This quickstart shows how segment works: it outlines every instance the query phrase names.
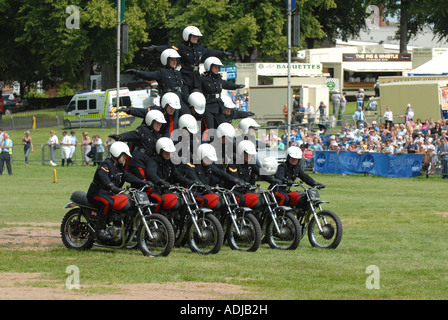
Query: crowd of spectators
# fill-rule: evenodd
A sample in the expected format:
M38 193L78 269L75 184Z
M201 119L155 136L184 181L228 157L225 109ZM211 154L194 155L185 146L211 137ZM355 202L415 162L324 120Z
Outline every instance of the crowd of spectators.
M406 123L394 123L391 129L383 124L378 124L375 120L370 123L364 121L360 124L357 120L353 125L346 123L340 131L330 135L325 135L325 127L316 131L305 128L298 128L291 131L290 143L300 147L304 152L305 161L312 161L314 151L322 150L325 151L365 153L374 152L388 154L406 154L404 153L424 154L423 163L424 169L429 174L434 174L434 169L437 163L447 157L446 152L448 140L448 119L441 119L436 121L432 119L428 119L423 122L419 119L415 122L411 119L406 119ZM286 146L288 137L286 129L284 134L281 138L281 142Z

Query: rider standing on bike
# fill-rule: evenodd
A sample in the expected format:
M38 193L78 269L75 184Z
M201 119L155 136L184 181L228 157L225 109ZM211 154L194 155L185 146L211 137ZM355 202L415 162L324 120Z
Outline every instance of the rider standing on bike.
M184 177L175 164L171 160L171 154L176 151L173 141L167 137L161 137L156 144L156 155L150 159L147 170L148 170L148 179L155 184L155 185L149 197L154 199L158 204L154 210L157 212L162 209L169 209L176 210L181 207L181 202L177 195L173 193L169 193L165 192L170 186L178 183L184 186L188 186L194 183L194 181Z
M305 173L300 164L300 160L303 154L301 149L296 146L292 146L287 149L287 158L285 162L281 163L278 167L275 177L280 180L289 185L292 185L295 181L298 178L310 186L322 189L326 186L317 182L306 173ZM288 192L286 187L279 187L275 193L275 195L280 205L287 205L297 207L302 207L306 205L306 200L305 193L301 191Z
M227 165L227 172L233 176L246 183L247 186L251 186L255 185L256 181L260 178L272 184L277 184L281 181L270 175L262 175L260 166L255 162L256 151L255 144L248 140L244 140L238 143L235 156L233 163ZM236 191L234 191L235 196L240 206L245 207L253 208L258 205L261 205L258 193L250 192L247 187L241 187ZM227 185L229 190L235 183Z
M129 199L127 195L123 194L116 195L121 191L121 188L125 182L136 184L141 186L147 184L147 182L134 176L134 175L126 171L124 167L125 162L128 156L131 157L128 146L123 142L114 142L110 148L110 158L108 158L98 166L94 176L93 182L91 183L87 193L87 198L92 205L99 208L98 219L98 223L96 231L99 238L107 240L111 239L111 235L107 233L105 229L107 218L113 209L120 210L128 203Z

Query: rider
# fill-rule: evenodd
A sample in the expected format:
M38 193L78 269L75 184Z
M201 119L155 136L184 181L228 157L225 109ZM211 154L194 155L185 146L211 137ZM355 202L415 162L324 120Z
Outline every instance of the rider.
M215 148L212 145L204 143L197 148L196 153L197 158L200 162L200 164L187 166L188 170L186 173L187 177L196 181L201 185L205 185L206 189L196 193L196 199L200 207L206 207L212 209L219 209L219 196L210 192L210 186L220 185L224 182L228 182L234 184L244 185L244 182L220 169L213 163L218 160Z
M194 183L194 181L185 177L179 170L177 166L171 161L171 154L176 151L173 141L167 137L162 137L157 141L155 149L156 149L156 155L150 159L147 170L148 170L148 179L155 184L151 194L149 196L155 200L158 204L155 209L156 213L162 209L168 209L177 210L181 208L181 202L176 194L164 192L170 187L171 184L176 184L178 183L184 186L188 186Z
M135 175L144 179L147 180L147 175L145 172L149 158L154 155L154 149L156 141L160 138L160 132L163 125L166 121L161 111L157 110L151 110L145 114L145 123L141 125L135 130L117 135L118 134L112 134L108 136L117 141L126 141L130 145L132 145L131 150L132 149L131 153L133 156L129 161L127 168Z
M307 184L313 187L321 189L325 188L325 185L317 182L306 173L305 173L300 164L300 160L303 154L301 149L296 146L292 146L287 149L287 157L286 161L280 164L275 175L277 179L281 180L289 185L293 184L298 177ZM304 207L306 204L306 198L304 192L302 191L287 192L286 187L279 187L275 193L275 195L280 205L287 205L297 207Z
M125 182L136 184L141 186L150 183L136 177L125 170L124 166L127 156L131 157L128 146L123 142L118 141L113 143L110 148L110 158L108 158L98 166L94 176L93 182L91 183L87 193L87 197L90 203L99 209L98 222L96 232L98 237L105 240L111 239L111 235L105 229L108 216L113 209L120 210L128 203L129 199L127 195L123 194L118 194L121 190L121 188Z
M253 208L258 205L261 205L258 194L253 192L248 192L249 187L255 185L256 181L260 178L272 184L278 184L280 181L271 175L261 174L262 172L260 167L256 162L254 158L257 152L254 143L248 140L243 140L237 145L236 156L232 164L227 164L227 172L240 180L245 182L247 186L238 189L234 194L240 206ZM234 186L233 185L228 185L228 189Z
M169 92L175 93L179 97L182 110L182 114L186 113L190 113L187 103L189 92L188 88L185 84L185 80L182 75L177 69L178 63L180 56L176 50L172 49L166 49L161 53L160 58L163 67L159 68L154 71L140 71L133 69L126 70L126 73L133 74L143 79L151 81L152 80L156 80L161 92L161 100L163 96Z

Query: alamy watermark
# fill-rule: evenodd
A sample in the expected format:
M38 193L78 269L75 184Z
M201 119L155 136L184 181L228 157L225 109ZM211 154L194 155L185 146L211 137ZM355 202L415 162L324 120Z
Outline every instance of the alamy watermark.
M370 290L371 289L380 289L380 268L374 265L369 265L366 269L365 274L371 274L367 277L366 282L366 288Z
M70 14L65 23L67 29L71 30L72 29L80 29L80 11L77 5L70 5L66 7L66 14Z
M69 275L66 279L65 285L67 290L72 290L74 289L79 290L80 288L80 272L79 267L78 267L74 265L68 265L66 269L66 273L70 274Z

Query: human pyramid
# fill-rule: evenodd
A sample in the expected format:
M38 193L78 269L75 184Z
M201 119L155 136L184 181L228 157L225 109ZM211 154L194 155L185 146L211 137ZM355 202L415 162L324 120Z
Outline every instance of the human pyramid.
M147 80L157 80L161 98L160 107L151 106L147 109L127 108L120 110L143 119L142 124L134 131L109 135L115 140L110 149L110 157L99 165L87 194L89 202L99 208L97 236L103 239L111 238L106 229L107 220L112 210L121 210L130 199L118 195L124 183L128 182L134 187L149 185L148 197L156 204L154 212L183 212L186 204L170 186L178 184L185 187L193 185L202 187L194 190L194 197L199 207L219 211L225 206L221 194L211 187L218 186L232 191L239 206L261 211L265 205L262 198L253 187L257 180L264 180L273 185L279 185L274 194L280 205L301 206L306 205L305 195L300 191L291 192L288 188L298 177L310 186L324 187L305 173L299 163L303 153L300 148L293 146L287 149L287 160L270 171L256 162L257 146L255 130L261 126L251 117L252 113L238 111L228 95L222 93L223 89L236 90L245 86L223 80L219 72L222 64L219 58L230 53L202 47L198 40L202 35L197 27L187 26L183 32L184 42L174 47L168 45L150 46L149 50L160 52L161 67L154 71L127 70L126 72ZM232 119L242 118L236 130L231 124ZM205 71L200 75L199 64L203 62Z

